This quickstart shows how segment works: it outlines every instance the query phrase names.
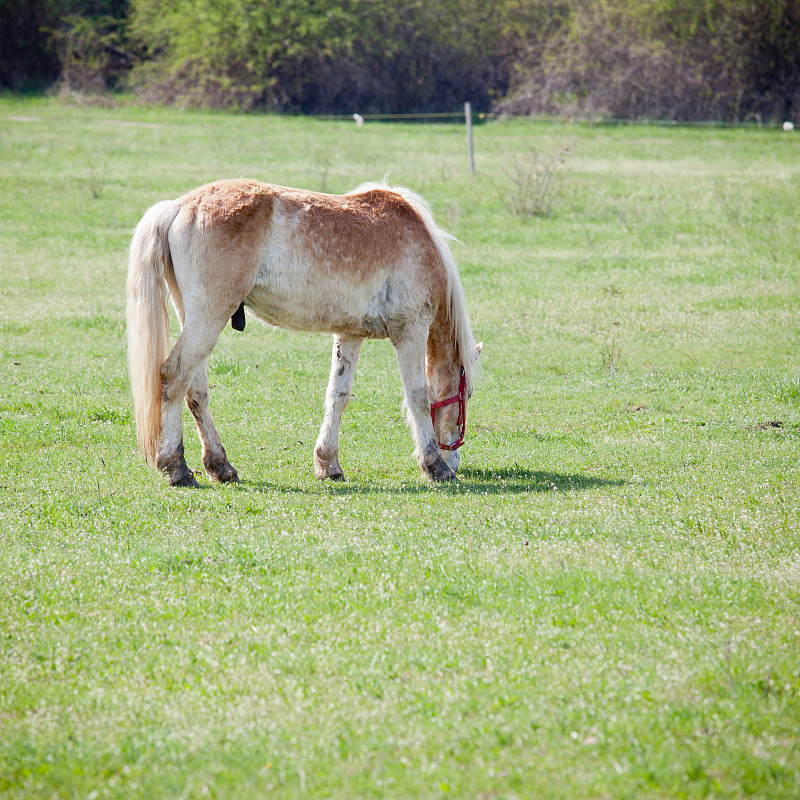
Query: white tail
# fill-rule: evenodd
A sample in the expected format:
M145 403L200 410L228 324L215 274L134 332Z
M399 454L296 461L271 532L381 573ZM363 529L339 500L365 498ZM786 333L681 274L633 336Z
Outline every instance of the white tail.
M149 209L135 229L129 253L126 318L128 334L128 358L139 450L150 465L155 465L161 422L161 367L169 352L169 323L167 309L166 271L172 269L168 240L168 231L181 206L172 200L155 204Z

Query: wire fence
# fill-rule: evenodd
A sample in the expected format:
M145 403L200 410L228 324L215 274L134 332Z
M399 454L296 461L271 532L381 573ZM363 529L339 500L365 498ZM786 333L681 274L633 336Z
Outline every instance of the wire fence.
M475 174L474 146L472 129L474 124L492 120L515 119L523 122L570 125L575 124L599 126L622 126L631 125L669 127L740 128L776 128L781 127L780 123L771 123L766 125L759 119L740 121L694 121L631 119L619 119L604 117L555 116L512 114L473 113L471 104L466 102L463 111L445 112L430 112L391 114L363 114L356 113L349 115L339 114L313 115L314 119L330 121L354 121L359 127L368 122L433 122L466 123L469 164L469 171L471 175ZM782 124L783 130L788 132L794 130L794 125L787 121Z
M554 115L532 115L509 113L474 112L472 116L473 124L482 122L512 119L525 122L540 123L582 124L604 126L617 126L634 125L664 127L733 128L755 129L760 128L771 129L780 128L787 125L778 121L763 121L756 119L749 119L740 121L706 120L631 119L600 116ZM394 114L390 113L360 114L323 114L311 115L313 119L333 121L351 121L356 117L365 122L420 121L431 121L454 122L465 121L465 114L462 110L452 112L426 112Z

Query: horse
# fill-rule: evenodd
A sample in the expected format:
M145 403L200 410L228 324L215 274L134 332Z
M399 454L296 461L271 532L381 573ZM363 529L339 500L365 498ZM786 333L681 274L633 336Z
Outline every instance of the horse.
M404 405L421 471L434 481L455 481L465 432L467 401L472 393L476 366L483 344L475 342L469 322L463 289L447 240L453 238L436 226L428 203L415 192L378 183L365 184L344 195L332 195L239 179L208 183L174 200L153 204L136 226L129 250L126 290L129 369L139 450L148 464L164 474L172 486L198 486L184 458L182 408L184 398L194 419L202 445L202 463L210 479L220 482L238 481L209 412L208 359L228 319L238 329L245 327L244 307L267 324L293 330L333 334L332 360L322 424L313 452L315 476L321 479L343 480L338 444L341 418L348 401L363 340L389 338L395 350L404 393ZM168 294L182 329L175 345L169 350Z

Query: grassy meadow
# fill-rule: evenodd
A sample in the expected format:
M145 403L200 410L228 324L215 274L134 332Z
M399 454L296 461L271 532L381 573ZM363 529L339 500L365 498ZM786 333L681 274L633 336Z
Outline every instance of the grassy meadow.
M464 125L386 124L187 112L130 106L97 108L0 96L0 795L4 798L337 798L792 798L800 790L800 134L764 129L682 128L494 121L475 127L476 176L469 177ZM420 476L400 411L401 386L391 345L365 344L340 441L346 483L316 482L311 465L329 367L330 338L271 329L250 318L243 334L226 328L211 360L212 412L241 484L175 490L137 455L125 359L124 285L129 234L148 205L217 178L242 176L336 193L386 175L428 198L439 221L463 243L455 248L477 338L484 341L483 372L469 409L458 485L435 487ZM507 205L535 151L548 154L568 146L549 216L520 218ZM187 462L201 468L197 435L185 412Z

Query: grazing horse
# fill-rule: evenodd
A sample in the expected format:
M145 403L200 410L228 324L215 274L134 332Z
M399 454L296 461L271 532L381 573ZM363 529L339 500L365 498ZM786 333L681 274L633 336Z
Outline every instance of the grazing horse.
M313 453L316 477L343 479L337 448L341 417L349 400L359 352L365 338L389 338L395 348L417 460L423 472L436 482L454 480L464 436L466 403L472 391L474 367L483 345L474 342L466 310L462 285L444 233L435 224L427 203L413 192L371 183L339 197L240 179L207 184L177 199L153 204L136 227L130 248L127 287L128 356L139 448L148 463L166 474L171 485L197 485L184 459L182 405L184 396L200 433L203 466L212 479L223 482L238 480L209 413L207 360L229 318L238 330L244 326L243 306L269 324L295 330L333 333L333 355L322 426ZM170 352L167 289L181 325L181 335Z

